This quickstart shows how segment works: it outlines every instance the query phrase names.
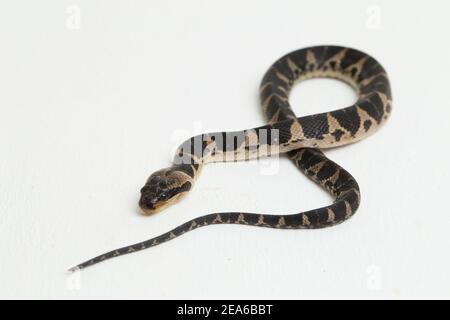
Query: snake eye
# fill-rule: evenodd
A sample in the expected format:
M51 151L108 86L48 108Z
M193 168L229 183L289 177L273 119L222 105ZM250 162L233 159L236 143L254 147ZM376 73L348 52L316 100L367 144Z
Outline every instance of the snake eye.
M164 200L163 201L168 199L168 194L164 192L160 194L159 197L160 200Z

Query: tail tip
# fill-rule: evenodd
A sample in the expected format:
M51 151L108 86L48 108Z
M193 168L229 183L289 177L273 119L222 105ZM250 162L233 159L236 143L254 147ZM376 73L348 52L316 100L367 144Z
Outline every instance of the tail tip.
M82 268L79 266L75 266L73 267L72 267L68 269L67 269L66 273L69 274L73 274L79 271L81 271Z

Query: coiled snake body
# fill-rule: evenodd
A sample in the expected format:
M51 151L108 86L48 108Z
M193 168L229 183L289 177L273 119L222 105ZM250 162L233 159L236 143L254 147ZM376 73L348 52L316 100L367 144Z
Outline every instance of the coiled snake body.
M139 205L146 214L152 214L161 210L177 201L190 191L203 166L211 162L246 160L278 153L286 153L301 171L332 194L336 200L331 205L321 208L295 214L277 215L258 213L230 212L211 214L199 217L187 222L168 232L146 241L109 252L87 261L71 269L75 271L111 258L138 251L163 243L194 229L213 224L237 224L284 229L311 229L332 226L347 220L354 214L360 204L360 194L358 184L348 172L325 156L320 149L340 146L354 142L366 137L377 130L389 116L392 102L389 81L385 70L374 58L358 50L335 46L316 46L295 51L284 56L273 64L263 78L260 90L263 111L269 125L238 132L224 132L204 134L189 139L178 149L173 165L166 169L160 170L151 175L142 189ZM324 77L342 80L352 86L357 92L358 98L355 104L344 109L297 118L289 104L288 98L290 90L296 82L315 77Z

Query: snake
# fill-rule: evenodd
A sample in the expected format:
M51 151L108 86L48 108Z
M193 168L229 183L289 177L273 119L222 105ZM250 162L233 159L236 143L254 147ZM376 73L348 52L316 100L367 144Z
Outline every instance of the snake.
M259 90L262 109L267 123L262 126L248 130L199 134L185 141L177 150L171 166L157 171L150 176L141 190L139 205L144 215L151 215L163 210L184 198L192 189L204 166L209 163L243 161L280 154L286 154L300 171L331 194L334 200L329 206L293 214L278 214L235 212L212 213L195 218L169 231L145 241L110 251L73 267L69 271L77 271L109 259L153 247L169 241L198 228L218 224L232 224L283 229L315 229L333 226L341 223L352 217L359 207L361 198L359 185L353 176L338 164L327 158L321 149L333 148L356 142L367 137L378 130L390 116L392 105L392 96L388 75L380 63L368 54L353 48L330 45L322 45L299 49L283 56L274 63L264 75ZM296 83L312 78L330 78L340 80L351 86L357 94L356 102L351 106L327 112L300 117L296 116L289 103L289 94Z

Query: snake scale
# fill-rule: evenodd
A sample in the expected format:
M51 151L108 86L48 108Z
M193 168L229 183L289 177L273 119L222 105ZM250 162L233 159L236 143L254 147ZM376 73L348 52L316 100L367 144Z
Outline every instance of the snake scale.
M157 212L178 201L191 190L203 167L206 163L247 160L280 153L285 153L304 174L332 194L335 200L331 205L309 211L286 215L277 215L260 213L228 212L210 214L193 219L164 234L139 243L111 251L80 264L69 270L76 271L111 258L153 247L173 239L185 233L204 226L215 224L235 224L285 229L314 229L336 225L350 218L356 211L360 202L359 186L351 174L325 156L320 149L344 145L355 142L366 137L376 131L390 116L392 102L390 85L386 71L374 58L360 51L346 47L332 46L314 46L289 53L276 61L264 75L260 88L262 108L268 124L257 128L235 132L223 132L203 134L193 137L182 144L178 149L172 166L158 171L151 175L142 189L139 204L144 213L148 215ZM354 88L358 96L357 101L351 106L333 111L297 118L289 104L289 93L295 83L307 79L318 77L334 78L345 82Z

